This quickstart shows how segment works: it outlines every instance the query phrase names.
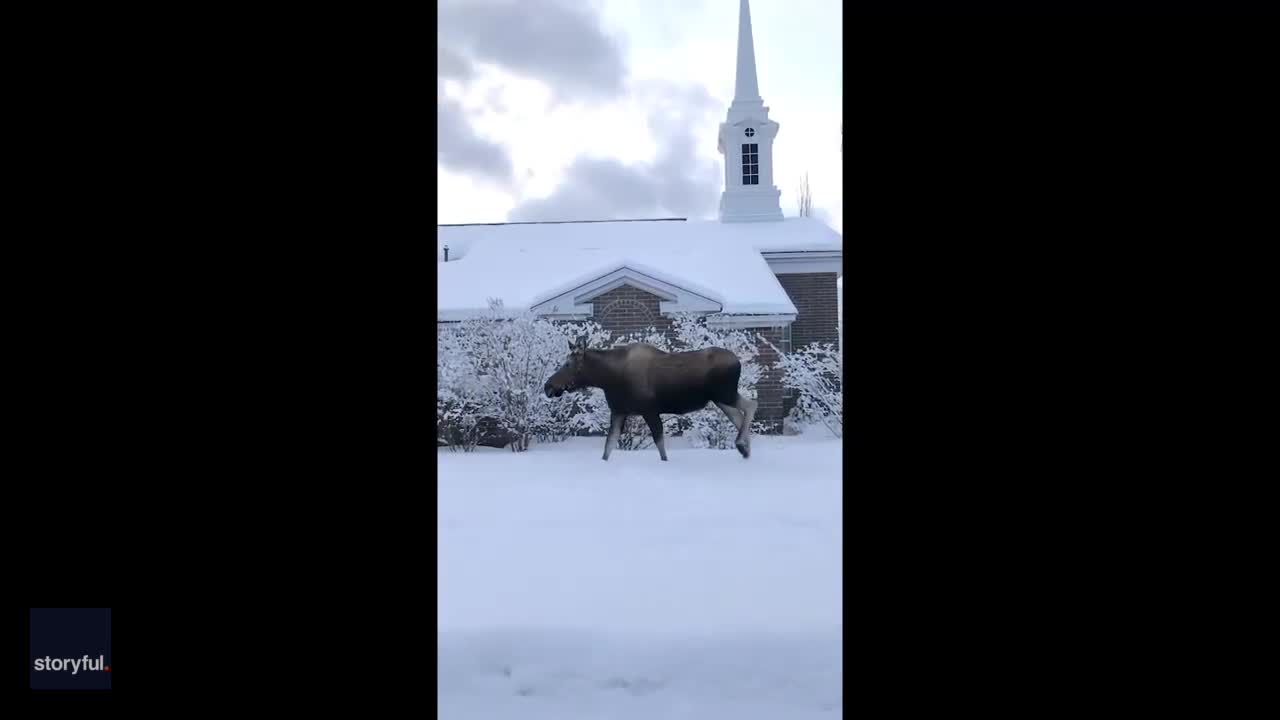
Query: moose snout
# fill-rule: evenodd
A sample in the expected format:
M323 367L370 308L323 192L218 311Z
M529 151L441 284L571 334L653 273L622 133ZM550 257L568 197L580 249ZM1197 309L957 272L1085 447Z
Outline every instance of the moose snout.
M544 392L547 398L551 398L557 396L556 390L550 382L549 382L544 385Z

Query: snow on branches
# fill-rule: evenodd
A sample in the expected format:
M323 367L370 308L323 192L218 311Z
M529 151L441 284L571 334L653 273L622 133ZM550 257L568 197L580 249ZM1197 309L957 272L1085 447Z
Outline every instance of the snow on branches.
M555 441L575 433L601 431L609 419L602 392L597 390L571 394L567 401L548 399L543 392L544 382L564 363L569 341L584 333L597 342L603 342L609 334L594 324L557 324L526 313L505 313L500 301L490 301L489 313L438 329L438 394L437 417L438 436L450 444L470 452L486 436L497 438L496 444L511 447L513 451L527 450L532 439Z
M708 327L705 316L676 315L667 334L650 327L646 332L616 337L595 322L552 322L527 313L506 313L499 301L491 301L489 312L472 319L438 326L438 361L437 434L440 441L469 452L479 444L510 447L517 452L527 449L531 441L556 442L573 435L605 433L610 416L603 390L590 388L547 399L542 385L565 361L569 342L586 333L589 348L609 348L642 341L672 353L718 346L736 354L742 367L738 391L747 398L757 399L756 386L768 368L759 354L766 340L753 331ZM790 355L778 354L785 384L798 390L797 413L810 421L824 423L837 437L842 434L842 409L838 352L830 345L805 347ZM664 416L664 430L670 436L686 436L694 447L732 449L738 431L714 404L683 416ZM643 449L653 445L647 425L639 417L629 419L619 443L619 449ZM762 432L765 426L758 422L752 432Z
M796 391L796 403L791 413L793 419L806 424L821 424L837 438L843 437L843 423L842 353L834 343L813 343L801 347L788 354L779 353L778 367L782 370L783 385Z

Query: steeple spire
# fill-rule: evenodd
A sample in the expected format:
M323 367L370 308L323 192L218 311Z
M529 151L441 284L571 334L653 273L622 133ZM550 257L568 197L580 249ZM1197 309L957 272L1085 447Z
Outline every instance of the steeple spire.
M736 72L736 81L734 103L763 103L759 93L756 69L750 12L748 0L740 0Z
M721 196L720 215L721 222L767 221L782 220L780 205L780 191L773 184L773 142L780 126L769 118L769 109L765 107L758 88L750 13L748 0L740 0L735 93L727 113L726 122L720 125L717 148L725 159L725 189Z

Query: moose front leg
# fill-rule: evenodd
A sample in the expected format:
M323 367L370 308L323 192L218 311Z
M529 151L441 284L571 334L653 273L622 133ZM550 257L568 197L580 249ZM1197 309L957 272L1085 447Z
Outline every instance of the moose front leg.
M651 432L655 444L660 454L661 461L667 461L663 431L662 421L660 415L655 414L645 415L644 418Z
M610 430L607 436L603 456L603 460L608 461L612 449L616 444L619 438L622 427L627 417L625 414L616 413L612 413Z

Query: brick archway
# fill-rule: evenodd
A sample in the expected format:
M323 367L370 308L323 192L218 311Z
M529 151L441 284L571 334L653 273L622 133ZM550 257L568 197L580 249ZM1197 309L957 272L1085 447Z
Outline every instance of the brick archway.
M654 316L650 309L636 299L623 298L613 300L598 313L600 322L608 326L619 320L630 322L638 321L642 322L651 321Z
M594 309L593 318L615 336L641 333L651 327L665 333L669 332L671 321L660 313L660 297L628 285L623 285L593 299Z

